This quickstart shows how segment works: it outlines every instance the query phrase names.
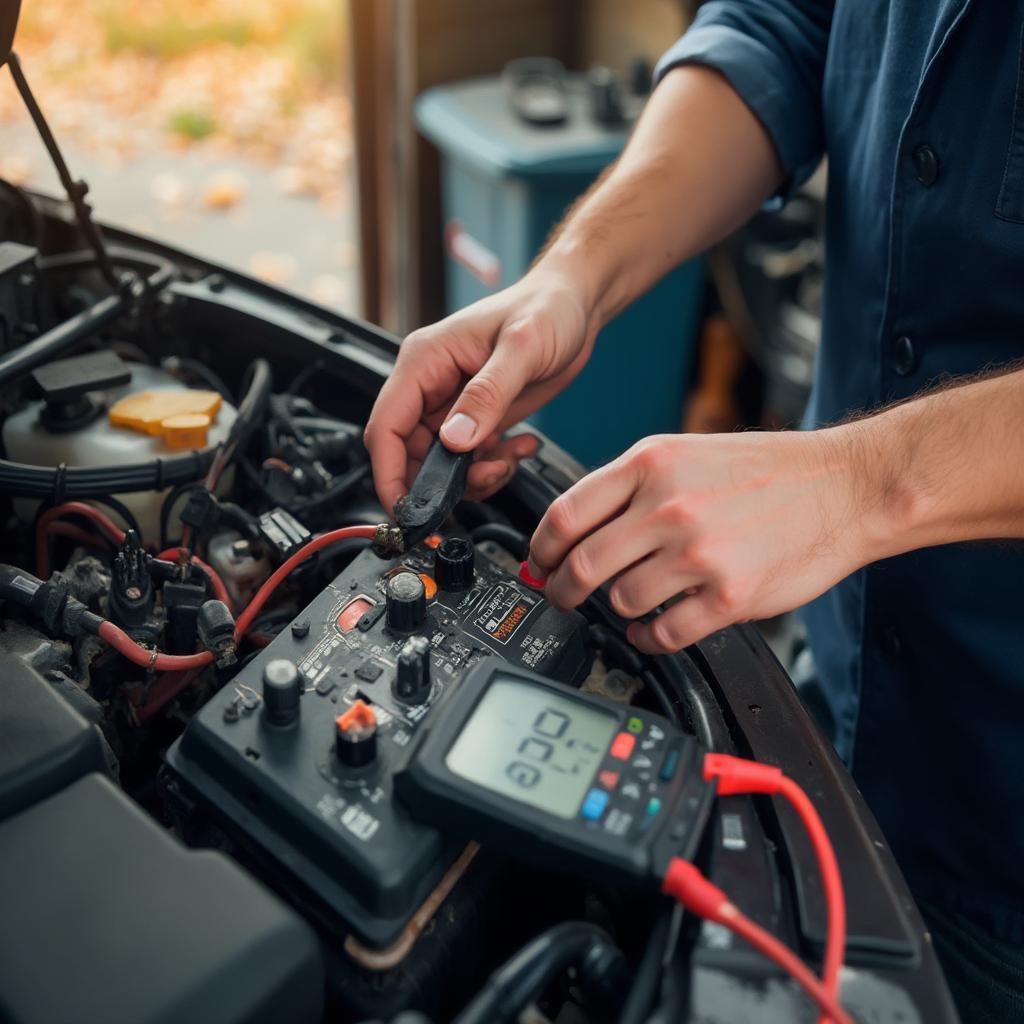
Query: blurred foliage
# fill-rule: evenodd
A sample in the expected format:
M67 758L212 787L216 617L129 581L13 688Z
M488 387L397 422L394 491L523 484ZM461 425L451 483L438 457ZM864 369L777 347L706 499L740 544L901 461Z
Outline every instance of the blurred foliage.
M326 78L337 78L341 56L344 52L342 0L277 0L273 3L235 0L187 0L173 4L156 0L103 0L98 9L98 19L102 27L106 51L112 53L130 51L164 60L178 58L215 43L238 47L256 45L289 54L304 72Z
M331 206L343 201L341 182L351 157L351 111L347 93L348 48L344 0L31 0L24 4L16 44L36 93L61 138L99 153L112 165L158 149L201 147L277 166L285 192L315 195ZM9 82L0 76L0 123L25 116Z
M215 121L209 111L201 109L180 109L171 114L168 126L172 132L194 140L201 140L212 134L215 129Z

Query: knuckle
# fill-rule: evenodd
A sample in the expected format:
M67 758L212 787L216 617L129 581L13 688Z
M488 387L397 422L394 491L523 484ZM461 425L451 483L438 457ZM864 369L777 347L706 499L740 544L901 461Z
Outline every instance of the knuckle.
M582 547L576 547L570 552L565 561L565 570L570 583L576 588L589 592L594 586L592 569L588 555Z
M574 519L575 515L571 499L568 494L563 494L550 505L547 514L548 524L552 533L556 539L561 540L568 538L571 534Z
M508 325L502 333L504 339L515 345L523 345L534 339L536 335L536 326L531 318L521 318Z
M405 337L399 347L399 359L407 359L412 356L419 353L430 341L434 333L425 328L420 328L415 330Z
M677 528L693 525L696 519L696 514L693 504L688 498L678 495L661 503L656 510L656 516L667 524Z
M489 375L481 373L468 382L463 391L464 398L481 407L491 407L499 405L503 402L504 396L501 386Z
M706 575L712 571L716 561L714 553L708 542L702 539L696 539L685 546L683 553L683 559L687 567L692 571L700 575Z
M659 475L667 468L665 454L660 447L650 442L641 442L632 458L635 463L647 475Z
M727 580L719 583L715 590L712 605L713 611L717 616L733 620L740 614L746 603L746 587L740 580Z

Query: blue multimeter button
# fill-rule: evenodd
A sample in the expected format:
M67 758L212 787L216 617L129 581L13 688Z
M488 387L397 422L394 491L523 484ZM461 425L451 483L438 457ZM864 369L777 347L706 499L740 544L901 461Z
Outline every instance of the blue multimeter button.
M674 774L678 764L680 753L679 749L675 748L668 751L662 764L659 774L660 779L664 781L670 780Z
M591 820L596 820L600 818L604 811L609 801L609 795L606 791L596 788L589 791L583 803L581 810L581 816L586 819Z

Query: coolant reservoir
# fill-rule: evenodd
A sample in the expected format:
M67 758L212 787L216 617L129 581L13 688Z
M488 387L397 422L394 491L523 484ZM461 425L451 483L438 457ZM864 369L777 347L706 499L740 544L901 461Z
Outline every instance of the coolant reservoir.
M179 428L153 434L137 427L112 424L109 411L119 400L145 392L180 392L189 390L186 385L161 369L138 363L125 364L132 375L129 383L90 394L92 401L102 406L101 411L82 425L54 422L43 401L33 402L6 419L2 432L7 458L15 462L54 468L63 462L69 467L93 467L146 462L158 457L167 458L182 455L181 437L201 440L205 432L205 443L196 450L208 451L226 438L236 417L236 409L224 400L211 415L209 429L188 433ZM114 495L136 515L145 541L159 542L160 509L169 489L159 492L142 492ZM33 499L18 499L14 504L17 515L30 523L38 503Z
M251 600L257 589L271 574L273 567L265 556L254 557L249 542L236 531L226 531L209 538L207 560L223 581L235 608L244 608Z

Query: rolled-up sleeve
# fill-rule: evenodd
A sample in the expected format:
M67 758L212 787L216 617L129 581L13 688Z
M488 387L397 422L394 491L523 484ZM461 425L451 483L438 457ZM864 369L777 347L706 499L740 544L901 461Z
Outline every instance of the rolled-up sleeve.
M833 7L833 0L712 0L701 7L691 28L661 57L654 75L657 83L673 68L690 63L710 66L722 73L763 125L772 139L787 178L785 192L799 185L814 171L824 151L825 142L822 111L822 86Z

